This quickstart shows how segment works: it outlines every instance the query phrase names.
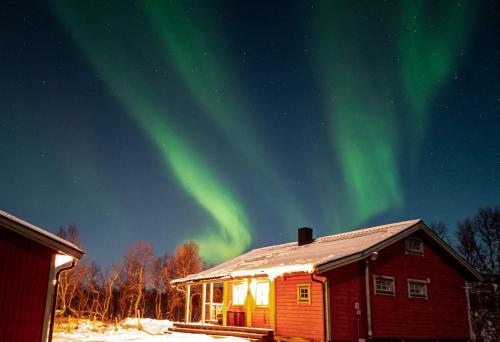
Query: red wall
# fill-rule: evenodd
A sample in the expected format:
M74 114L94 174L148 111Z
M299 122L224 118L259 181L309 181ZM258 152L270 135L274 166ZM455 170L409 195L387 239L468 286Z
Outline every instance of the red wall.
M321 284L312 281L310 274L300 274L302 275L286 276L276 279L276 330L275 334L279 336L308 338L314 340L323 340L324 325L323 324L323 296ZM297 284L307 284L311 284L311 304L297 304Z
M269 307L254 307L252 310L252 327L265 328L272 328L272 317L271 312Z
M424 240L424 255L405 254L405 241L400 241L386 248L379 253L378 259L370 264L371 277L370 277L373 331L374 337L387 338L408 338L423 339L427 338L440 339L469 339L469 334L466 297L464 287L465 279L439 254L437 249L427 242L425 235L419 236L417 231L416 235ZM395 296L373 295L373 274L395 276ZM428 299L408 298L407 279L414 279L431 280L427 285Z
M45 247L0 226L0 341L20 342L24 341L31 342L41 340L46 299L52 251Z
M330 296L330 303L331 329L332 339L336 341L351 341L356 340L360 337L366 337L366 313L363 271L361 267L360 263L353 263L326 273L329 280ZM355 307L355 303L359 303L361 315L358 315ZM358 325L359 327L359 337L358 334Z
M424 255L406 254L404 239L380 251L378 259L370 262L370 297L372 313L373 338L402 339L446 339L465 340L469 338L467 307L464 286L465 279L454 268L427 239L425 235L416 233L416 237L422 238L424 242ZM366 319L364 261L337 268L327 273L330 287L331 332L334 341L357 341L357 320L354 304L359 302L362 312L360 319L360 337L367 338ZM374 295L373 275L378 275L395 277L395 296ZM431 280L427 285L428 299L408 298L407 279Z

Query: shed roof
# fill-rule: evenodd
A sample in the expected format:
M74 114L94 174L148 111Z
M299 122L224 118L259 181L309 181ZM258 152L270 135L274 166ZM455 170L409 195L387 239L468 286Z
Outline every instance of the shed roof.
M421 219L416 219L346 232L318 238L308 244L299 246L297 242L288 243L255 249L205 271L172 281L173 284L179 283L203 281L219 279L226 279L264 275L272 278L285 274L300 272L311 273L315 272L322 273L337 267L360 260L381 249L421 229L425 231L454 258L458 260L475 279L481 276L469 265L450 247L429 230Z
M0 227L8 229L39 243L59 253L65 254L77 259L81 259L85 253L78 246L51 233L41 228L31 224L6 212L0 210Z

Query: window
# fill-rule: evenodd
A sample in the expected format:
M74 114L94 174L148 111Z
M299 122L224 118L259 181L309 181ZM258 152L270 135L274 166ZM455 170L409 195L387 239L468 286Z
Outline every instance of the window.
M311 302L310 284L298 284L297 287L297 302L300 304L310 304Z
M407 280L408 286L408 290L409 298L422 298L426 299L427 297L427 282L424 280L419 280L409 279Z
M233 296L232 304L235 305L243 305L245 301L246 295L247 293L246 284L242 283L236 283L234 284L233 285L233 291L232 298Z
M374 276L374 284L375 294L380 295L390 295L394 296L395 294L395 284L394 277L382 276Z
M406 252L412 254L423 255L423 241L419 239L413 238L409 238L411 239L406 239L405 246L406 244Z
M268 306L269 304L269 297L270 283L267 281L260 281L256 283L256 287L255 298L256 305L261 306Z

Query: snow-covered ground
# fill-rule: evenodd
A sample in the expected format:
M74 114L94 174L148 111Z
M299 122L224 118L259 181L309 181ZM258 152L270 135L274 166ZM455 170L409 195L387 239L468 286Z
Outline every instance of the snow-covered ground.
M54 332L53 342L74 342L78 341L95 342L120 341L133 342L183 342L192 341L211 342L215 341L222 342L243 342L248 340L234 337L228 338L216 338L199 334L188 334L184 333L168 332L168 328L172 326L172 322L165 320L140 319L140 329L138 329L138 320L129 318L118 323L118 325L110 324L104 324L100 322L94 322L87 320L73 321L57 327Z

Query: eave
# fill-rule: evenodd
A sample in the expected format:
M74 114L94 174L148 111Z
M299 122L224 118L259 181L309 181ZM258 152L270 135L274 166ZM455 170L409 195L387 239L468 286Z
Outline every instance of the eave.
M451 247L434 233L429 227L427 227L423 221L420 221L413 226L360 252L338 259L330 261L322 262L316 264L316 273L321 274L348 264L362 260L379 251L399 241L420 230L424 231L434 242L438 245L470 275L477 281L481 281L482 277L470 264Z
M0 226L10 230L29 239L41 244L53 250L58 253L66 254L76 259L80 260L85 253L77 246L57 236L31 224L3 211L0 211Z

